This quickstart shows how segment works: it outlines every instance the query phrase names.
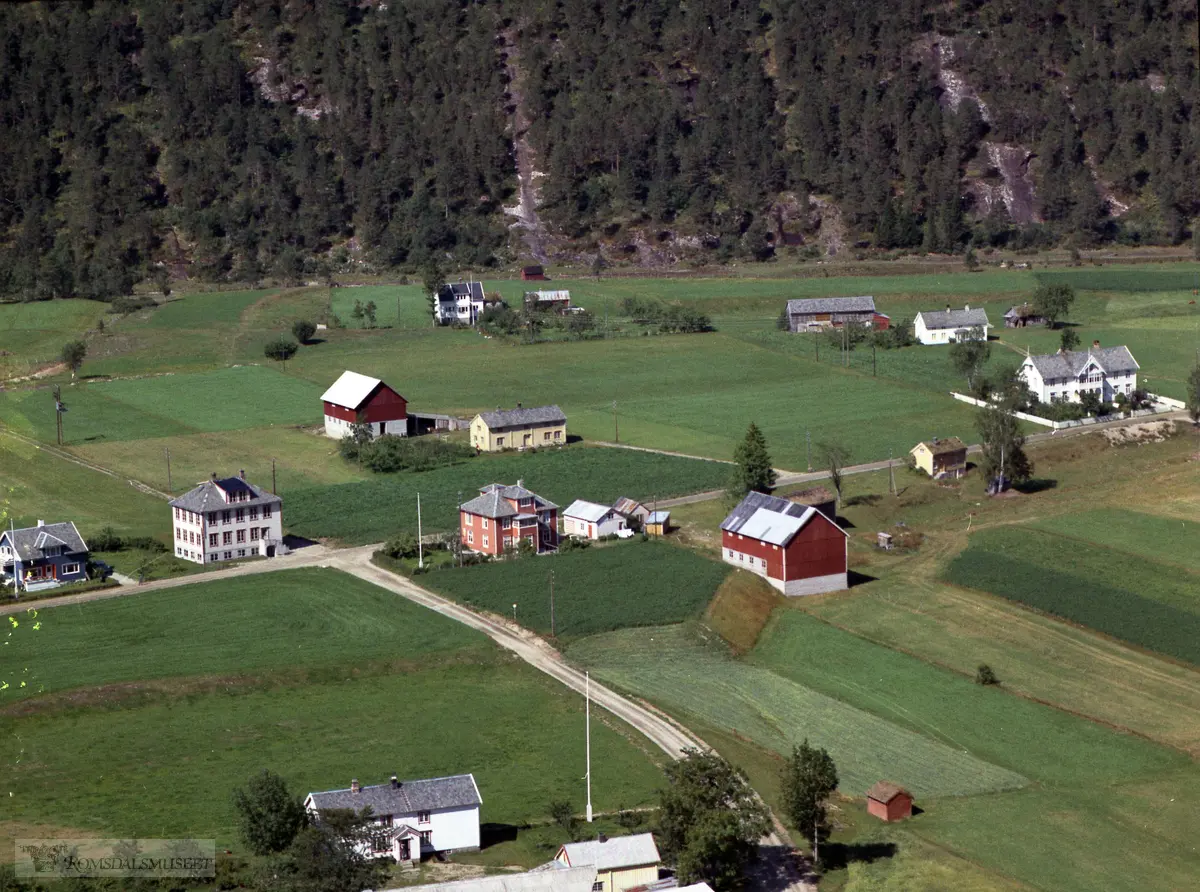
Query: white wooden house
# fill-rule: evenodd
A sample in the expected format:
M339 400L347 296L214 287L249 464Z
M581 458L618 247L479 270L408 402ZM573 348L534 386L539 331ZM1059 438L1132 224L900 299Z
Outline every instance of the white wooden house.
M960 310L946 306L945 311L926 311L918 313L914 321L914 335L921 344L928 345L947 344L976 337L976 330L982 330L983 340L987 339L991 325L985 310L966 305Z
M282 525L282 501L280 497L246 480L244 470L236 477L218 479L215 475L168 503L172 513L175 556L197 563L206 564L257 556L272 557L289 553L283 540Z
M1139 366L1126 346L1101 348L1097 340L1089 350L1027 356L1018 373L1040 402L1078 402L1082 393L1091 392L1107 403L1113 402L1119 394L1130 396L1137 387L1137 374Z
M377 830L360 849L367 857L390 857L399 863L419 860L422 854L477 850L480 845L480 808L482 799L472 773L446 777L401 781L394 775L389 783L363 787L354 779L348 789L309 793L303 806L312 818L319 821L322 811L348 809L359 812L368 807Z
M614 507L583 500L576 500L563 511L563 534L567 535L595 539L610 535L616 535L627 528L626 518Z

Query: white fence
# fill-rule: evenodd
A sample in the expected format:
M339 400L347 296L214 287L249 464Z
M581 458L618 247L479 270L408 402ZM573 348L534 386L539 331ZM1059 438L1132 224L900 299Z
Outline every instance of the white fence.
M1023 412L1014 412L1013 415L1019 419L1057 430L1072 428L1116 420L1125 417L1145 417L1186 408L1183 402L1153 394L1147 394L1154 403L1154 407L1125 413L1117 413L1104 417L1090 417L1077 420L1055 421ZM981 407L989 406L987 402L956 392L950 392L955 399Z

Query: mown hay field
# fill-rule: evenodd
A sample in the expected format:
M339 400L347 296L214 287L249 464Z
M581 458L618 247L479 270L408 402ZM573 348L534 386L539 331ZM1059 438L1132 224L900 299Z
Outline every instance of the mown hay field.
M1091 628L1140 647L1200 665L1200 574L1074 537L1065 537L1041 530L1016 526L982 531L973 535L968 549L954 558L943 572L946 581L969 588L980 589Z
M888 778L904 785L920 796L955 796L1017 788L1028 782L1022 774L987 762L951 744L912 731L784 677L768 669L732 659L715 634L686 625L618 631L589 638L570 646L568 655L589 668L598 678L648 699L677 714L686 723L689 715L730 731L776 753L785 755L806 736L812 744L826 747L838 765L841 790L857 796L879 778Z
M558 637L576 637L628 627L680 622L699 616L729 572L728 566L667 543L635 540L568 552L541 559L529 558L433 572L418 578L419 583L472 607L511 616L514 603L519 624L545 635L550 635L550 573L554 576L555 628Z

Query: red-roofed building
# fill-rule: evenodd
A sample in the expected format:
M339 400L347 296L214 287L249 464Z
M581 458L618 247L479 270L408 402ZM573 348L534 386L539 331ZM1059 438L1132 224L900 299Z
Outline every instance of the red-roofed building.
M479 496L460 505L460 531L462 546L467 550L495 556L518 546L521 539L530 540L537 554L555 550L558 544L558 506L525 488L521 479L515 486L494 483L481 488Z

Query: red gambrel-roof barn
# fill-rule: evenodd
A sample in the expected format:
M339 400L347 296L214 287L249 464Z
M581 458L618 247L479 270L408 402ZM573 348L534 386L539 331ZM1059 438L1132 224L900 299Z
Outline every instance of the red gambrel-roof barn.
M369 426L372 436L387 434L406 436L408 432L407 400L381 380L346 370L322 396L326 435L338 439L349 435L353 424L363 423Z
M750 492L721 524L723 559L734 566L754 572L787 596L799 596L848 589L847 553L848 535L836 522L816 507L761 493Z

